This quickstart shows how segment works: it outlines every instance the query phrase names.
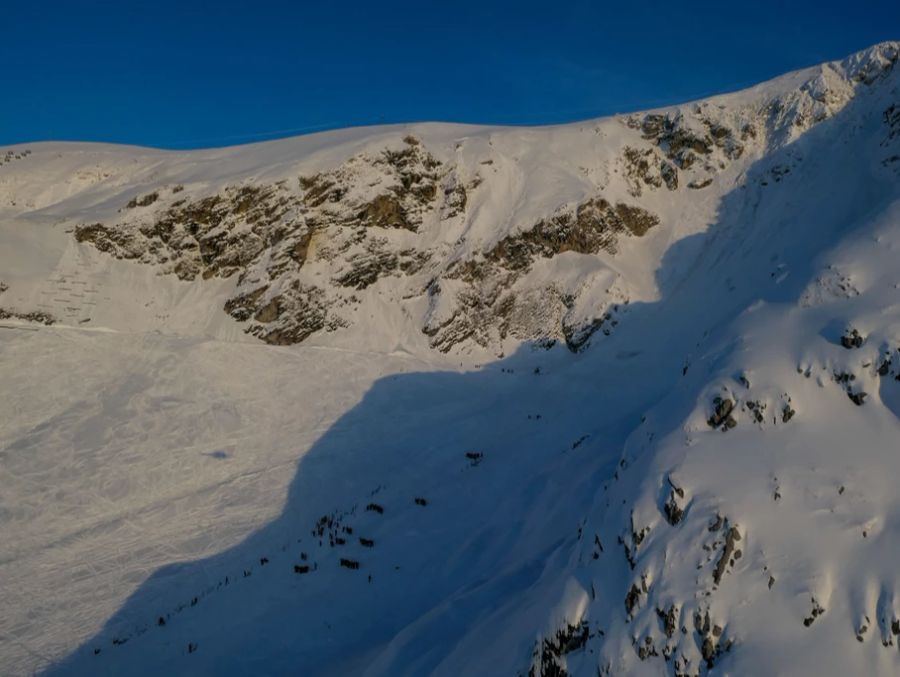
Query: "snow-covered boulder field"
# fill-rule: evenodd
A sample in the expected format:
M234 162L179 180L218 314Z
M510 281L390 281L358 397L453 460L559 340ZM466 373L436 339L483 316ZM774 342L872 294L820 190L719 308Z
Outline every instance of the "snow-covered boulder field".
M512 128L427 124L351 129L240 147L184 152L92 144L40 143L0 150L0 675L515 675L898 674L900 662L900 43L884 43L839 61L799 71L748 90L669 108L552 127Z

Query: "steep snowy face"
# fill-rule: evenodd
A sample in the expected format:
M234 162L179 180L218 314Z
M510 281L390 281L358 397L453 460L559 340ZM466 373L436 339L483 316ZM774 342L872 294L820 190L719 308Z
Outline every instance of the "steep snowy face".
M896 574L900 411L900 75L898 43L885 43L838 62L794 73L742 92L662 110L551 128L519 129L427 125L349 131L241 148L187 153L41 144L0 155L0 321L0 379L16 388L17 402L0 426L0 494L20 498L0 505L0 541L20 544L0 553L3 613L0 654L17 674L50 667L55 674L759 674L896 674L900 669L900 579ZM502 354L511 356L478 369L465 368ZM289 489L283 468L297 464Z
M695 344L686 346L681 377L626 438L616 472L602 486L578 530L578 546L554 622L536 643L532 673L697 675L722 671L740 674L895 674L900 666L900 582L893 563L900 552L896 528L896 491L900 338L899 274L892 262L900 246L900 176L898 170L896 45L886 45L844 61L843 70L830 66L770 110L793 106L797 120L818 120L816 129L771 134L782 141L747 172L737 194L723 198L718 232L705 243L693 271L653 318L669 327L693 325ZM879 88L850 94L855 82Z

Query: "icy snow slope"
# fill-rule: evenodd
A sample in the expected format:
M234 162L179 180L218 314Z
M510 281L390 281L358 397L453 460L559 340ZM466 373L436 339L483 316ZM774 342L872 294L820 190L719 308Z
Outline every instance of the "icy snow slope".
M561 674L895 674L900 667L895 484L900 456L900 267L900 81L895 42L735 94L657 112L554 128L491 129L436 125L346 131L234 149L185 153L53 144L14 149L0 169L0 374L6 406L0 424L0 659L9 674Z

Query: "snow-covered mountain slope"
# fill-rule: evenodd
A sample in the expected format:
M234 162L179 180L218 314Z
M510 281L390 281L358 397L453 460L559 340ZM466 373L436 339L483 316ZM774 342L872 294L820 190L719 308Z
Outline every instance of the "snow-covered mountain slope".
M184 153L81 144L36 144L0 153L0 373L7 405L0 420L0 657L9 674L665 674L893 674L900 670L900 543L894 487L900 464L900 81L897 43L885 43L838 62L794 73L742 92L653 112L547 128L490 128L432 124L349 130L244 147Z

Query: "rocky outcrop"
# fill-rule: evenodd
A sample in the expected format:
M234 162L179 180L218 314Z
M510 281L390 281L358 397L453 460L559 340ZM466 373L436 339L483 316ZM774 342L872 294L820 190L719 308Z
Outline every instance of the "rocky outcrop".
M465 218L470 191L478 189L479 179L464 181L457 170L438 161L417 138L409 136L375 154L359 154L329 171L271 183L244 182L207 195L185 189L180 183L131 197L119 212L120 222L79 224L73 232L76 240L117 258L158 266L160 272L188 281L237 277L236 289L223 308L251 334L273 344L299 343L319 331L333 331L351 325L362 293L386 277L404 280L403 286L425 292L432 305L442 305L444 313L428 312L421 329L435 348L446 353L468 343L488 348L509 337L540 342L564 341L573 350L582 349L598 329L607 333L617 324L618 298L600 315L585 317L575 311L576 297L553 285L523 287L517 284L536 262L570 252L586 255L615 255L622 238L641 237L660 222L657 217L639 206L612 202L599 195L574 205L565 205L523 230L501 239L487 250L445 265L419 235L425 222L439 228Z
M655 189L664 186L669 190L674 190L678 188L678 170L672 163L659 155L658 151L651 148L639 149L626 145L622 158L623 172L629 183L629 191L633 197L640 197L645 187Z
M621 203L613 205L600 196L588 200L572 208L564 210L550 218L541 220L529 229L517 235L508 236L502 240L485 255L485 259L509 270L526 271L537 257L550 258L558 254L569 251L585 254L595 254L601 251L616 253L618 240L623 236L642 236L659 223L658 217L641 208Z
M556 631L552 636L544 638L537 642L533 652L532 663L528 673L528 677L561 677L568 674L566 669L565 658L568 654L584 649L590 639L598 634L591 632L590 627L586 620L575 624L567 623Z
M842 346L846 349L862 348L865 338L854 328L848 328L841 337L840 341Z
M74 238L114 257L159 266L160 271L186 280L238 277L237 292L225 302L225 311L240 322L247 322L245 331L273 344L299 343L317 331L332 331L348 324L333 308L359 302L353 295L339 290L363 290L383 277L415 275L429 260L429 253L413 247L399 247L378 233L397 229L415 233L426 215L441 207L452 214L464 209L466 188L454 180L441 188L449 171L426 151L417 139L406 136L399 148L387 148L376 156L358 155L331 171L299 178L296 188L285 181L263 184L252 183L230 186L217 193L184 197L182 184L131 198L121 211L124 220L114 224L83 224L75 227ZM326 263L333 284L327 285L304 274L304 267L312 261Z
M281 243L288 236L293 241L306 237L306 229L293 208L293 202L282 185L256 186L231 186L221 193L192 200L174 199L170 188L162 209L147 213L145 208L160 201L159 192L129 202L125 209L142 212L121 223L113 225L95 224L77 226L74 233L77 241L91 244L99 250L121 259L136 259L143 263L160 265L163 272L176 274L181 280L192 280L196 278L227 277L244 270L266 249Z
M508 336L542 343L562 341L573 351L582 350L594 333L601 329L607 333L619 323L615 316L629 301L611 296L609 305L604 312L592 317L579 316L576 310L576 298L552 284L536 289L520 289L517 284L539 259L550 259L567 252L589 255L603 253L614 255L622 238L641 237L660 222L658 217L642 208L622 203L613 204L599 196L565 208L518 233L504 238L478 258L457 262L442 276L446 282L435 280L427 288L434 308L445 302L453 308L448 315L430 314L423 329L436 349L446 352L461 341L470 340L485 347Z
M737 423L732 414L736 405L733 399L717 397L713 400L713 410L712 414L708 420L708 425L713 428L725 430L735 427Z

